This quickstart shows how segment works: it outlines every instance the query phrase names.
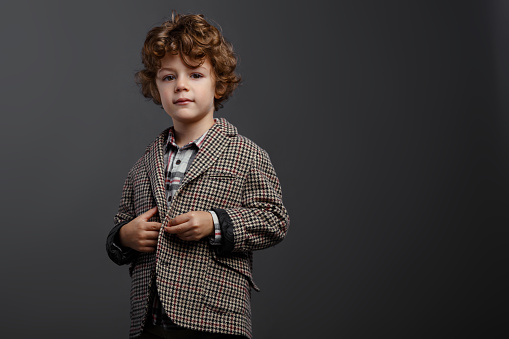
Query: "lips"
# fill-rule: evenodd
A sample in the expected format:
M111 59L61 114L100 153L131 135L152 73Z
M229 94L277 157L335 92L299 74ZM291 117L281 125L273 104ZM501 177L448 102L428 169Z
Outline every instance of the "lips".
M175 104L179 105L183 105L187 104L191 102L193 102L193 100L186 98L180 98L172 102Z

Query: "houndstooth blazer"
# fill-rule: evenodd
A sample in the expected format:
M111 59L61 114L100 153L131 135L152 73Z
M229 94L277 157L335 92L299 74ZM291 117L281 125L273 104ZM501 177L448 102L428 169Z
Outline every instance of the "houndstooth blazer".
M108 255L118 264L130 264L129 272L132 279L131 294L131 319L130 338L141 335L148 309L148 302L152 283L156 283L157 291L166 313L176 324L193 330L242 335L252 338L250 301L251 289L259 290L252 278L252 251L270 247L281 241L286 234L289 223L289 216L283 205L280 185L267 153L250 140L238 134L235 127L223 119L216 119L179 188L168 207L165 196L163 156L168 130L160 134L130 171L124 185L119 210L114 218L115 226L109 238L122 226L154 206L158 207L158 217L152 219L166 226L173 217L194 210L215 210L220 220L224 245L218 248L211 245L207 239L196 242L184 241L161 230L159 235L156 253L141 253L131 250L129 255L123 255L110 239L107 243Z

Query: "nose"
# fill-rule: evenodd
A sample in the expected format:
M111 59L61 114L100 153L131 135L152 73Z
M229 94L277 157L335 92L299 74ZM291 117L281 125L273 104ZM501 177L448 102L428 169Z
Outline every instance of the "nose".
M189 90L187 81L186 81L185 77L178 77L176 84L175 91L176 92L187 91Z

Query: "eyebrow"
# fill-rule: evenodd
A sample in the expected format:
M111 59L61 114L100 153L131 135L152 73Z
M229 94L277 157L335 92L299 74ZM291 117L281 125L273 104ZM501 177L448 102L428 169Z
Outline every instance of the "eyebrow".
M159 73L162 71L176 71L172 68L164 67L165 68L161 68L156 72Z
M163 67L158 70L157 73L160 73L162 71L170 71L175 72L177 71L173 68L169 67ZM194 71L202 70L204 71L208 69L202 66L204 65L202 65L195 68L188 68Z

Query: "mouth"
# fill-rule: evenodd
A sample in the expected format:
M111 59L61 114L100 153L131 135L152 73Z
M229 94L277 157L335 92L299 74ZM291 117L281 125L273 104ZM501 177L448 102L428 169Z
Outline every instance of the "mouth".
M180 98L178 99L173 101L173 103L179 105L183 105L193 102L193 100L186 98Z

